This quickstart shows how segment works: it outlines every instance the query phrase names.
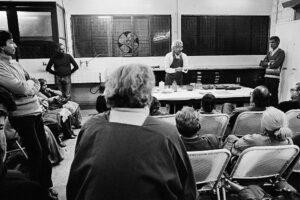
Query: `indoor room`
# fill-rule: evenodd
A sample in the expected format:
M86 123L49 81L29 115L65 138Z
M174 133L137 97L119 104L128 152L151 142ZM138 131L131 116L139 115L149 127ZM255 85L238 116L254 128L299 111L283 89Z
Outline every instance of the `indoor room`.
M267 197L271 199L300 199L300 156L299 152L300 138L300 48L300 0L292 0L109 0L32 0L0 1L0 199L92 200L97 199L250 199Z

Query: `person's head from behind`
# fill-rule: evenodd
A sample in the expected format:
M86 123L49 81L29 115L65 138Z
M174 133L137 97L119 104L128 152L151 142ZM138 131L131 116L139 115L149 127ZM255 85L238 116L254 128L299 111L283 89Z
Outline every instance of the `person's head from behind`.
M199 123L198 113L191 107L183 107L182 110L178 111L175 116L176 124L176 126L180 134L184 137L191 137L197 134L197 133L201 128L200 121Z
M270 37L269 41L270 45L273 50L277 48L278 47L280 42L280 38L277 36L274 36Z
M300 101L300 84L296 84L296 86L295 87L290 89L291 99L294 101Z
M215 104L216 104L215 100L215 96L213 94L209 93L208 93L204 95L201 102L201 106L203 111L208 113L212 112L215 108Z
M109 76L107 82L106 80L104 95L108 106L113 108L115 107L138 108L143 108L147 106L150 106L151 102L152 96L151 97L152 90L155 84L155 78L152 69L148 66L140 64L131 64L122 66L117 69Z
M172 44L172 51L177 55L178 55L182 52L183 48L183 42L180 40L175 40Z
M13 39L12 34L10 32L2 30L0 30L0 53L1 53L5 54L9 56L13 56L15 53L17 46L14 42Z
M152 115L158 112L161 106L161 105L157 98L156 97L152 97L152 99L150 107L150 115Z
M288 128L288 124L286 116L282 111L277 109L273 107L268 107L263 113L263 114L261 122L261 126L263 133L277 140L282 141L286 140L287 137L291 137L292 135L292 131Z
M99 95L97 98L96 103L96 109L98 113L106 112L107 111L111 109L107 107L105 97L103 95Z
M258 86L253 90L252 95L250 100L252 104L253 103L254 103L256 107L263 108L269 106L270 102L270 95L269 91L266 87L261 85L262 86Z
M44 79L41 78L39 79L38 80L40 84L40 91L45 91L47 87L47 81Z

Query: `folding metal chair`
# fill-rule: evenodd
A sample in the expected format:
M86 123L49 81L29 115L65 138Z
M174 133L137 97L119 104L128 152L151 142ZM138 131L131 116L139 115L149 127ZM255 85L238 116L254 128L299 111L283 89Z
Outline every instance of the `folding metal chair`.
M294 110L290 110L286 112L286 114L288 122L288 127L292 130L294 135L296 134L300 134L300 109L292 109Z
M4 126L5 133L6 137L7 143L14 147L13 149L8 149L7 154L8 156L15 153L19 151L23 154L26 159L28 159L28 156L26 152L25 153L25 148L21 146L18 140L19 140L19 136L16 130L13 128L12 127L9 121L10 120L6 120Z
M28 156L26 152L25 153L25 148L21 146L19 142L17 141L19 140L15 140L14 142L17 148L12 150L8 150L7 152L7 156L8 155L12 154L18 151L21 151L25 158L28 159Z
M199 121L201 125L201 128L198 133L200 135L209 134L213 134L217 136L218 138L222 138L226 130L229 120L229 116L226 114L199 114Z
M159 119L161 119L176 126L175 115L159 115L157 116L152 116Z
M220 200L220 183L221 177L226 167L226 166L230 159L231 155L229 151L225 149L216 149L218 150L198 151L188 152L188 153L193 170L195 179L197 186L202 186L198 190L199 192L210 191L216 191L218 200ZM223 198L226 199L225 189L222 187Z
M241 137L248 134L261 133L261 120L263 112L264 111L246 111L241 113L240 113L237 118L233 128L231 134L238 136L236 137Z
M296 157L300 149L295 145L285 145L283 146L266 146L252 147L245 150L242 153L239 157L233 169L229 178L234 181L241 183L242 182L247 185L247 180L249 184L260 183L274 183L280 179L285 171L291 163Z

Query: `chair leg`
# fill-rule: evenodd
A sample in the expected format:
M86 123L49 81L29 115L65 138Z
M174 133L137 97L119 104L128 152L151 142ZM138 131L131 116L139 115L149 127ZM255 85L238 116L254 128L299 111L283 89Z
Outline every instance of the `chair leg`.
M220 200L221 200L220 197L220 191L218 187L216 189L217 195L217 199Z
M226 190L223 186L222 189L223 200L226 200Z
M21 150L27 160L28 158L28 156L21 146L17 140L16 141L15 140L16 144L20 150Z

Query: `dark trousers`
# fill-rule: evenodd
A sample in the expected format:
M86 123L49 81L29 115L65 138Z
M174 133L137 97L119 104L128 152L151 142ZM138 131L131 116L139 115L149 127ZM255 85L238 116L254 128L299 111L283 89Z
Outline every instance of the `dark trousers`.
M64 122L62 122L62 130L63 136L67 138L73 135L74 134L72 128L72 126L71 121L72 123L70 115L67 120Z
M36 182L28 180L24 175L17 171L8 171L5 177L3 177L0 181L0 199L3 200L23 200L27 199L34 200L43 200L48 199L46 190L45 190Z
M67 75L69 76L56 76L55 78L58 89L62 92L62 96L68 98L72 97L71 96L71 75Z
M49 159L49 149L47 143L46 135L45 133L44 126L41 114L37 115L33 115L18 117L10 117L9 119L13 128L15 128L21 138L22 142L26 149L28 154L29 174L31 179L40 183L42 187L47 188L52 187L52 179L51 181L52 168L51 163Z
M268 89L271 94L270 101L270 105L276 107L278 106L278 91L279 83L279 79L273 78L265 78L265 82L264 84Z
M173 73L166 73L165 80L165 85L172 85L173 81L175 80L177 84L178 85L182 85L183 83L183 72L177 72Z

